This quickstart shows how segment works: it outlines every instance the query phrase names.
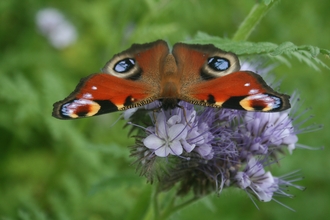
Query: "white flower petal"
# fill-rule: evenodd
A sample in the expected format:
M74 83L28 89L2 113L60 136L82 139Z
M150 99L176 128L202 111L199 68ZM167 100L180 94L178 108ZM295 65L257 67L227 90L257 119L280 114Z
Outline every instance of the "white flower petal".
M187 136L187 129L185 128L186 126L182 124L178 124L171 126L168 132L169 141L170 140L174 140L174 139L178 140L185 139Z
M187 134L187 139L194 143L196 145L201 145L205 143L204 137L198 132L197 127L194 128L190 130L189 131L188 136Z
M190 144L184 139L182 139L181 142L182 145L185 150L189 153L194 149L196 145L194 144Z
M295 144L289 144L288 146L288 150L291 155L292 153L295 148Z
M170 127L181 122L181 117L178 115L174 115L167 120L167 123Z
M267 202L268 202L271 200L274 193L278 188L275 182L273 177L269 171L262 176L262 181L261 181L251 184L251 188L253 188L253 190L258 197L260 201Z
M245 172L238 172L235 177L236 182L237 180L237 185L242 189L244 189L250 186L251 184L251 182L249 178L246 174Z
M174 141L170 144L170 145L168 150L170 154L177 155L181 155L183 151L183 148L180 142L181 141L176 140Z
M170 151L170 149L166 146L164 146L155 150L155 154L160 157L167 157L169 155Z
M153 134L152 134L148 136L143 140L143 143L147 148L152 149L157 149L164 145L164 140L160 139L160 138Z
M211 152L212 151L212 147L209 145L205 144L200 146L199 146L195 148L198 153L203 157L204 157L208 156Z
M157 132L158 136L166 140L168 137L168 133L167 135L168 129L168 125L166 124L166 120L165 116L163 112L160 112L157 116L157 117L156 121L157 125L155 128L157 129Z
M125 120L127 120L140 108L132 108L127 110L126 109L123 113L123 116Z
M295 135L290 135L284 138L283 139L283 144L287 144L288 145L297 143L298 139L299 138Z

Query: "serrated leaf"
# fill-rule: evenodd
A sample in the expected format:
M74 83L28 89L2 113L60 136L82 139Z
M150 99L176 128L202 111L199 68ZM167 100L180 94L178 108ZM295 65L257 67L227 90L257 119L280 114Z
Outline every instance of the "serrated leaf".
M314 57L316 57L319 53L320 55L321 50L320 48L308 45L303 45L298 47L304 50L310 51L310 54Z
M320 71L318 70L321 70L317 67L318 66L314 64L311 59L310 59L306 56L302 54L304 53L295 52L290 53L295 57L301 62L304 62L305 63L316 70Z
M322 49L311 45L304 45L298 46L291 42L285 42L279 45L269 42L263 42L253 43L255 42L242 41L236 42L229 39L212 36L201 32L199 32L194 39L189 41L189 43L208 44L212 44L219 48L224 50L233 52L240 56L255 55L264 55L277 60L289 66L291 65L288 59L294 57L316 70L320 70L318 66L321 66L329 69L329 66L319 59L317 56L321 54L327 56L325 57L330 57L330 51L326 49Z
M329 57L330 53L330 50L322 48L320 48L320 53L325 55Z
M297 50L297 48L293 43L289 42L285 42L276 47L272 53L269 55L276 56L282 54L286 52Z
M274 59L280 62L281 63L285 64L287 66L291 67L291 64L288 60L288 59L281 55L277 55L279 56L268 56L269 58Z

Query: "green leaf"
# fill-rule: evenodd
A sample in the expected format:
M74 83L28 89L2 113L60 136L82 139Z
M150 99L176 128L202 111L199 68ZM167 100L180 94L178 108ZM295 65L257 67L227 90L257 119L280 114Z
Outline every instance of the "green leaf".
M289 58L296 58L301 62L306 64L316 70L319 70L319 66L330 69L328 65L318 58L319 55L323 55L329 59L330 51L328 50L319 48L315 46L309 45L304 45L298 46L290 42L285 42L279 45L269 42L263 42L253 43L255 42L242 41L236 42L229 39L212 36L199 32L193 40L188 41L188 43L207 44L212 44L217 47L226 51L230 51L235 53L240 56L260 55L269 57L290 66Z

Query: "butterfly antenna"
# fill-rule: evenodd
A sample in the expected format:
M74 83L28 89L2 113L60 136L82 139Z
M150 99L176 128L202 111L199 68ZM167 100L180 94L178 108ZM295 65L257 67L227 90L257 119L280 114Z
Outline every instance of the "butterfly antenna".
M158 136L158 130L157 121L156 112L158 112L162 110L162 106L159 106L159 107L152 109L153 113L153 119L155 126L156 129L155 132Z
M157 109L153 109L152 113L153 111L152 116L153 114L153 119L155 126L155 132L158 136L158 129L156 117L156 111L158 111L158 107Z
M185 108L183 106L177 105L177 107L181 108L183 112L184 118L187 124L190 128L192 128L190 124L187 119Z

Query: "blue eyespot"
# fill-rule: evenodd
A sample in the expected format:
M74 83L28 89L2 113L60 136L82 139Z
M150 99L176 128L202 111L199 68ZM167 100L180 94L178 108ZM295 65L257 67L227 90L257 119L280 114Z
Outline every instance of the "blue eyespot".
M212 69L216 71L223 71L227 70L230 66L230 64L229 60L225 59L226 58L216 57L212 57L208 59L208 66Z
M135 65L135 60L130 58L125 58L127 59L124 59L116 63L113 69L115 69L113 70L119 73L123 73L127 72L132 69Z

